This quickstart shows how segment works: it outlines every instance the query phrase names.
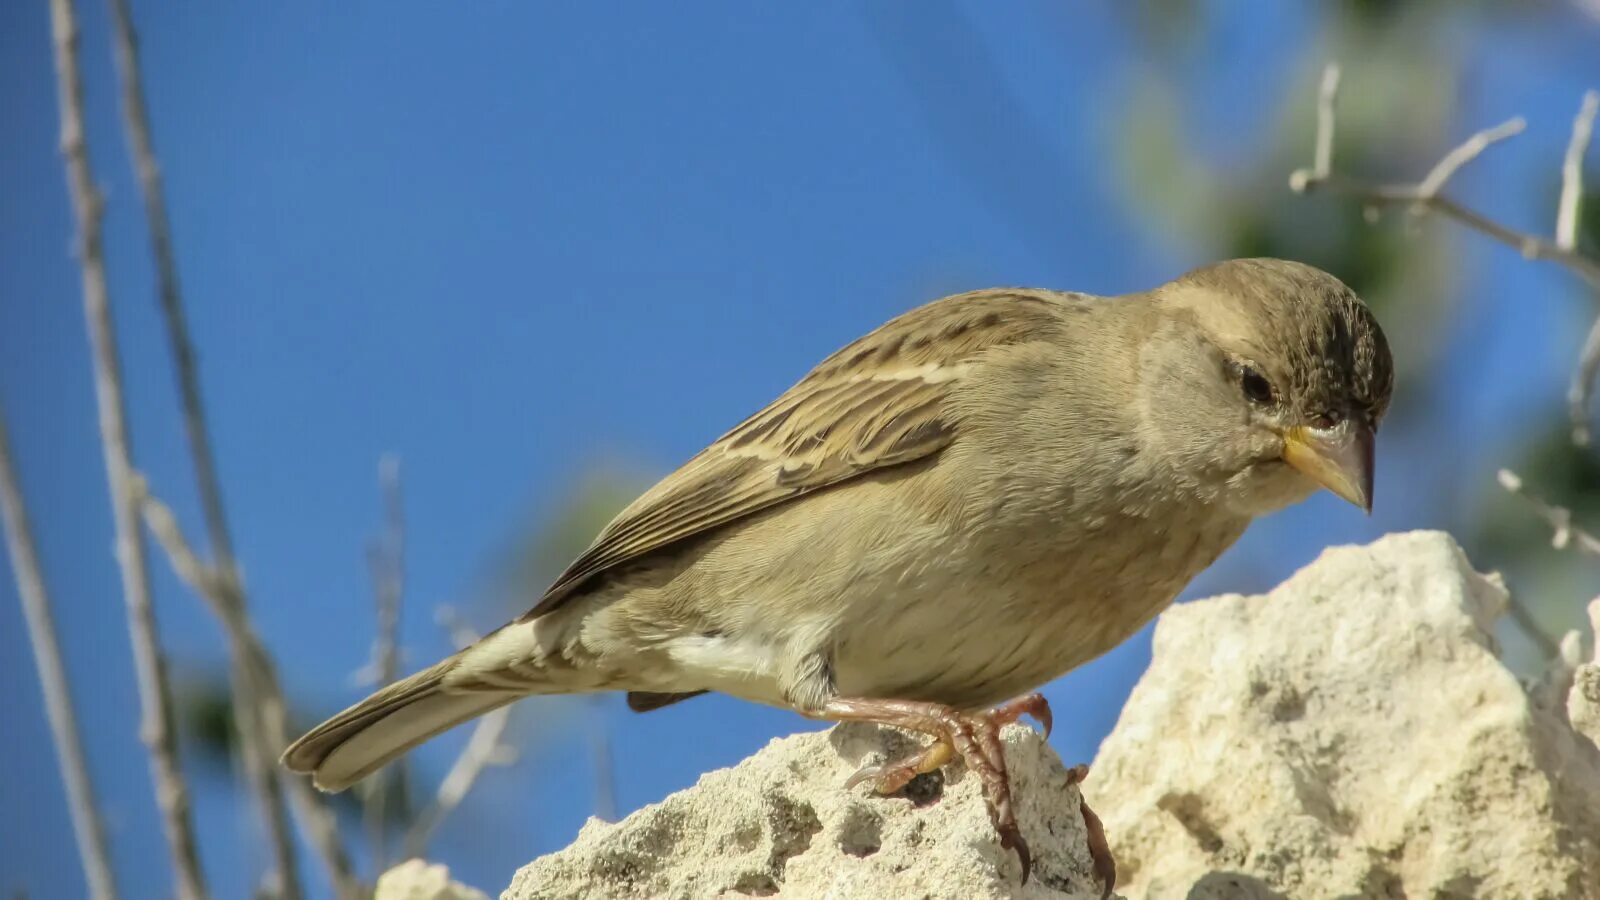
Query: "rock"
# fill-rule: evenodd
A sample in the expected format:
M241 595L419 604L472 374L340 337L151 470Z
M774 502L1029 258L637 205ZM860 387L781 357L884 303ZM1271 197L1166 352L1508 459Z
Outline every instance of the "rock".
M1585 663L1578 635L1567 635L1555 667L1537 684L1524 685L1501 664L1492 632L1508 601L1500 581L1476 574L1448 535L1418 532L1330 551L1267 596L1226 596L1173 607L1156 626L1152 663L1096 760L1083 790L1102 817L1119 865L1119 889L1129 897L1210 900L1306 898L1600 898L1600 657ZM843 726L775 741L751 758L612 826L591 820L571 846L523 867L502 900L579 897L889 897L896 898L1099 897L1087 852L1077 790L1058 759L1034 732L1015 726L1005 733L1021 829L1035 851L1034 880L1022 887L1016 858L999 847L974 778L957 771L912 782L913 795L882 798L841 785L861 764L908 750L912 740L889 729ZM1600 601L1589 610L1600 627Z
M1575 730L1589 738L1595 744L1600 745L1600 598L1589 604L1588 611L1595 646L1592 661L1577 666L1572 677L1572 687L1568 695L1567 704L1568 718Z
M536 860L519 871L501 900L544 900L548 898L728 898L750 896L854 898L1099 898L1102 890L1091 875L1077 790L1060 761L1035 731L1014 725L1005 731L1007 760L1013 776L1019 824L1034 856L1032 880L1022 887L1016 856L1000 847L983 805L978 779L960 771L917 778L901 796L877 797L865 785L846 791L842 783L863 764L908 752L915 744L901 733L868 725L842 725L826 731L778 739L735 767L707 774L695 785L612 825L591 819L570 847Z
M420 859L411 859L392 868L379 877L374 893L374 900L488 900L487 895L475 889L450 880L448 868L444 865L430 864Z
M1600 898L1600 747L1569 724L1600 735L1600 663L1577 667L1565 706L1538 703L1499 660L1491 629L1507 603L1499 581L1476 574L1448 535L1420 532L1387 537L1368 547L1335 548L1266 596L1225 596L1175 607L1163 615L1154 634L1153 660L1092 767L1084 792L1102 817L1119 865L1119 888L1131 897L1174 898L1318 897Z

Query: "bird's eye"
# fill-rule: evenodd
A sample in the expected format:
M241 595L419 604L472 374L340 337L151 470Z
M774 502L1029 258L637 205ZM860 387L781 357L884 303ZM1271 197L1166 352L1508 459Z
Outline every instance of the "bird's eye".
M1263 375L1253 368L1246 366L1241 369L1240 380L1242 391L1251 402L1261 405L1266 405L1272 403L1274 396L1273 388L1270 383Z

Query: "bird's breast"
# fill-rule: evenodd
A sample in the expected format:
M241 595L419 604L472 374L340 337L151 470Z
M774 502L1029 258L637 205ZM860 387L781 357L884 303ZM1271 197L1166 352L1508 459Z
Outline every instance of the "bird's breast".
M993 519L985 527L953 529L937 547L929 547L914 570L880 573L876 584L858 584L859 598L842 624L836 671L840 691L848 695L927 699L964 707L986 706L1032 690L1119 645L1160 612L1243 531L1244 521L1204 509L1178 507L1130 512L1077 510L1050 520L1009 524Z

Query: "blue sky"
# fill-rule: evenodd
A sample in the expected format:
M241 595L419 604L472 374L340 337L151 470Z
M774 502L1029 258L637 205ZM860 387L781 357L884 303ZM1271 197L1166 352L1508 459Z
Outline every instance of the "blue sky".
M1145 289L1205 260L1203 252L1128 203L1116 174L1116 126L1137 77L1155 68L1186 79L1184 126L1207 152L1243 168L1320 42L1322 23L1311 4L1259 2L1216 15L1182 64L1153 59L1112 4L931 5L915 14L843 4L479 4L455 16L429 4L270 4L251 9L137 2L147 89L229 510L257 618L299 706L321 714L358 698L351 677L369 654L371 603L363 548L380 526L375 465L389 451L404 459L410 535L404 642L413 668L448 650L431 610L453 601L485 630L519 599L481 597L494 553L601 463L661 474L771 397L832 349L911 305L957 290L1010 283L1109 293ZM0 394L29 497L124 890L133 897L165 890L164 849L136 730L137 706L111 540L56 117L45 3L0 11ZM1263 587L1310 559L1321 545L1442 523L1440 512L1400 501L1443 445L1485 480L1510 424L1554 410L1584 322L1566 279L1472 237L1454 237L1447 260L1461 289L1444 360L1447 436L1400 438L1383 458L1378 515L1368 521L1326 497L1256 527L1189 595ZM1462 192L1518 226L1547 229L1546 194L1579 93L1600 80L1594 24L1562 17L1553 24L1464 20L1445 37L1465 60L1452 136L1522 112L1531 133L1462 177ZM80 2L92 162L107 194L107 253L139 465L194 533L199 527L135 185L124 153L104 7ZM519 767L485 776L479 797L444 825L434 853L485 890L498 891L518 863L568 842L592 807L583 719L533 707L520 714L534 740ZM26 886L34 896L73 896L82 889L8 563L0 563L1 764L0 890ZM608 699L595 717L612 737L624 810L648 802L809 723L782 712L712 697L640 717ZM1148 656L1144 636L1051 686L1060 752L1071 761L1089 760ZM260 859L252 816L219 773L194 764L208 872L219 896L242 896ZM225 658L217 627L155 559L159 615L180 674L219 667ZM424 771L443 771L460 734L416 754Z

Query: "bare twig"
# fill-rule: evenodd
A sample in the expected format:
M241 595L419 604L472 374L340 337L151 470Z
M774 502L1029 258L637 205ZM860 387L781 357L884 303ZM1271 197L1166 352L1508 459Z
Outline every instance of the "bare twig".
M442 781L432 804L422 811L406 834L403 845L407 858L423 856L432 835L442 821L457 808L485 769L493 765L507 765L515 760L515 752L500 742L506 728L510 711L510 707L500 707L484 715L475 726L467 744Z
M381 686L393 682L398 676L400 657L397 635L404 580L405 525L400 463L398 458L386 455L379 461L379 481L383 497L384 519L383 532L368 550L369 570L373 586L377 625L371 661L357 676L366 684Z
M237 637L242 644L230 648L246 673L257 681L258 712L265 742L275 747L288 746L287 711L273 664L248 622L234 618L237 609L228 599L237 582L228 582L219 571L203 563L180 528L171 509L146 492L139 496L145 524L160 545L178 575L224 623L231 640ZM364 896L365 891L355 875L331 810L305 779L290 777L286 781L289 799L309 841L324 861L337 895L348 900ZM136 479L135 488L144 491L144 479Z
M1499 469L1497 479L1504 489L1525 499L1530 505L1552 528L1551 544L1555 549L1562 550L1571 547L1586 555L1600 558L1600 538L1573 524L1571 511L1567 508L1552 504L1527 491L1520 475L1508 469Z
M1440 194L1451 176L1493 144L1520 133L1526 124L1520 117L1476 134L1444 156L1418 185L1381 185L1334 173L1331 166L1332 135L1335 126L1339 69L1331 63L1325 70L1318 102L1318 129L1313 167L1295 170L1288 181L1292 190L1304 194L1321 187L1356 197L1373 209L1405 204L1414 215L1432 211L1516 249L1526 258L1556 262L1582 278L1600 297L1600 263L1577 250L1580 202L1582 195L1582 166L1600 107L1600 92L1587 91L1575 120L1562 169L1562 186L1553 240L1506 227ZM1585 447L1590 441L1589 406L1596 375L1600 373L1600 319L1595 320L1569 384L1567 399L1573 443Z
M284 806L282 775L276 769L276 756L287 743L285 705L272 660L250 621L248 598L238 571L202 398L195 351L189 334L160 173L153 146L139 60L137 37L127 0L110 0L116 59L122 87L122 106L128 146L141 189L157 279L157 290L173 357L184 422L213 564L205 567L189 552L190 586L209 602L229 636L235 721L248 782L257 798L274 862L274 892L290 900L301 895L293 838ZM310 833L338 893L348 896L359 890L333 820L320 797L297 779L289 783L298 813ZM161 541L171 556L176 547L188 548L169 513L167 539ZM164 509L146 505L146 516ZM172 563L184 574L178 557Z
M1331 170L1331 159L1324 159L1323 147L1331 147L1336 108L1338 77L1331 78L1333 91L1327 90L1331 79L1325 76L1319 103L1318 153L1312 168L1295 170L1289 177L1290 188L1300 194L1323 188L1351 195L1374 207L1394 206L1421 207L1455 221L1516 249L1526 258L1553 261L1567 268L1596 288L1600 288L1600 264L1551 240L1506 227L1440 194L1439 190L1447 179L1490 144L1520 130L1517 119L1477 134L1445 157L1429 176L1433 182L1414 185L1381 185L1338 174Z
M1561 190L1556 229L1556 243L1565 250L1576 251L1579 228L1579 214L1582 201L1582 167L1593 131L1596 115L1600 110L1600 92L1591 90L1586 92L1574 121L1567 151L1563 162ZM1590 397L1600 365L1600 317L1591 326L1569 385L1567 397L1572 441L1579 446L1587 446L1591 440L1589 417Z
M614 758L607 723L602 714L603 695L595 695L590 699L589 734L591 761L594 770L595 786L594 815L604 821L615 821L618 814Z
M159 168L154 154L138 56L137 39L126 0L109 0L114 27L115 54L122 85L122 108L130 151L141 188L154 259L160 300L173 354L181 403L201 504L217 573L211 588L220 605L238 606L222 621L247 620L245 592L224 590L224 584L240 584L205 419L194 355L183 308ZM246 662L248 640L231 632L233 718L246 780L261 813L273 863L265 875L264 894L294 900L301 896L293 839L275 766L276 749L267 743L260 717L260 681Z
M1424 178L1418 187L1418 192L1425 197L1435 197L1454 174L1493 144L1518 135L1526 129L1526 121L1519 116L1498 125L1478 132L1446 154ZM1419 205L1419 209L1427 208Z
M103 827L82 747L70 689L51 608L21 490L11 457L4 418L0 415L0 514L3 518L10 559L28 629L58 763L64 783L70 815L90 897L96 900L114 900L117 894Z
M1600 539L1573 524L1571 510L1547 502L1527 490L1521 477L1510 469L1499 469L1496 478L1505 490L1524 499L1538 515L1548 523L1552 530L1551 545L1559 550L1571 547L1586 555L1600 558ZM1512 597L1509 609L1514 620L1538 645L1547 658L1557 658L1563 651L1560 642L1544 631L1528 610Z
M422 856L432 835L439 825L463 800L484 770L491 766L511 764L516 758L515 749L501 743L508 721L510 706L504 706L491 711L479 719L466 745L443 779L432 803L420 813L405 835L402 846L406 858ZM478 635L461 621L450 607L441 607L436 614L439 623L449 631L458 648L464 648L477 640Z
M400 463L398 458L386 455L379 461L379 481L383 496L384 516L384 532L369 550L368 558L373 586L377 620L372 659L370 666L371 680L377 686L388 685L397 679L399 666L398 627L404 584L405 527ZM404 785L405 779L401 761L369 778L364 811L369 837L378 872L386 869L386 804L392 785Z
M1591 392L1600 368L1600 317L1591 326L1581 350L1578 364L1575 368L1568 387L1567 397L1571 439L1576 446L1585 447L1591 443L1592 436L1588 412Z
M1336 64L1329 64L1324 69L1319 88L1316 141L1314 151L1314 172L1317 177L1325 177L1331 174L1336 126L1336 103L1341 77L1341 68Z
M144 523L165 553L176 574L197 595L214 604L219 589L217 573L199 558L183 535L172 510L148 492L148 483L142 476L137 476L134 485Z
M1582 195L1582 172L1583 162L1592 136L1596 115L1600 110L1600 92L1589 90L1585 94L1574 122L1562 170L1562 183L1555 236L1557 245L1568 251L1576 249L1578 233L1578 216Z
M85 311L92 350L103 453L112 507L116 542L142 712L141 733L149 750L152 775L175 871L175 889L180 900L199 900L207 895L173 725L170 690L151 596L145 544L139 525L117 346L111 319L101 239L102 199L93 181L85 143L81 76L77 58L78 26L71 0L51 0L52 26L61 121L61 145L78 231L77 253L82 272Z

